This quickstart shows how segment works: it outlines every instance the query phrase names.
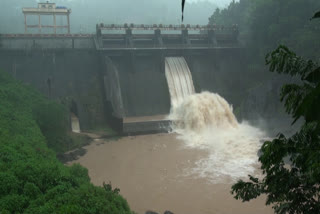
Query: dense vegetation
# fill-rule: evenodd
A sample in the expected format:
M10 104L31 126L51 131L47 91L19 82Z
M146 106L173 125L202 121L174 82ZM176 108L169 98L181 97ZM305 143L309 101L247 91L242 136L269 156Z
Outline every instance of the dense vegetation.
M265 62L265 55L275 49L281 44L286 46L299 55L305 58L318 62L320 58L320 53L316 47L320 47L320 20L316 20L310 21L311 16L320 8L320 1L316 0L254 0L241 0L237 1L232 1L227 8L216 10L209 19L209 24L224 25L229 26L234 24L238 24L240 34L239 39L241 45L246 48L245 55L247 56L245 73L243 74L245 83L243 90L244 96L243 100L240 106L235 106L237 117L246 119L267 118L282 118L286 120L290 119L284 110L283 106L279 101L278 94L282 85L286 83L296 81L297 78L281 74L281 75L269 72ZM277 133L277 128L284 129L284 122L271 124L268 130L273 134Z
M266 61L271 72L286 73L300 78L300 84L285 84L282 89L281 96L281 100L285 102L286 111L292 115L295 122L302 116L305 122L301 129L297 133L290 137L280 134L274 140L265 142L261 149L262 154L259 159L264 176L264 178L260 179L250 176L250 182L245 182L241 180L232 187L232 192L237 195L234 198L248 201L257 197L263 194L267 195L266 205L272 205L276 213L302 213L315 214L320 213L320 117L320 66L310 60L305 60L294 53L284 46L280 47L267 56Z
M56 159L56 153L52 150L48 148L48 146L58 151L67 138L67 132L65 111L62 106L46 99L33 89L24 85L16 81L4 72L0 72L0 191L0 214L11 213L91 213L131 213L127 203L119 194L119 189L112 190L111 185L104 184L104 187L98 187L91 185L87 170L79 165L74 165L70 167L66 167Z
M250 49L252 61L257 61L263 63L265 54L275 49L280 44L284 44L300 55L313 59L319 60L320 54L317 48L320 46L320 40L318 39L320 34L320 28L319 21L310 22L310 19L315 12L320 8L320 1L316 0L254 0L241 0L236 2L234 1L225 9L221 10L217 9L209 19L209 24L226 25L238 24L240 31L242 40Z
M316 0L285 0L281 1L271 0L260 0L254 1L244 0L233 2L225 10L216 10L209 20L211 24L228 25L238 23L242 33L241 38L247 46L251 57L250 66L264 68L261 58L281 43L290 47L294 52L285 46L281 45L275 50L266 56L266 62L271 72L276 72L280 74L288 74L298 80L294 83L282 85L281 99L285 104L286 112L292 115L294 122L301 118L305 121L303 126L297 133L290 137L280 134L274 140L265 142L261 148L262 154L259 159L264 176L261 180L249 175L250 182L239 181L232 188L232 193L235 194L235 198L244 201L249 201L263 194L267 195L266 205L272 205L276 213L320 213L320 116L319 112L320 106L320 68L318 62L320 54L319 50L320 44L320 26L319 21L315 20L311 22L310 19L316 10L320 8L320 2ZM296 55L296 52L311 59L307 60ZM319 18L320 14L318 11L313 18Z

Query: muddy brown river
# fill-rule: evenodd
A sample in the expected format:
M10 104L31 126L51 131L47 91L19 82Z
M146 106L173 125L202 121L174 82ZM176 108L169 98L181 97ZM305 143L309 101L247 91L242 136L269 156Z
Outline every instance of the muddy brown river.
M111 182L113 186L120 188L122 194L127 200L131 208L140 214L144 214L148 210L156 211L160 213L169 210L177 214L263 214L273 213L271 207L264 206L265 200L264 196L249 203L243 203L234 199L230 193L231 183L227 178L225 182L213 183L209 178L197 176L195 173L190 173L195 166L197 161L208 155L206 150L186 148L183 142L176 138L176 134L156 134L143 136L125 137L115 141L101 140L96 140L90 145L86 147L87 154L72 163L79 163L88 169L91 180L95 185L102 185L103 182Z

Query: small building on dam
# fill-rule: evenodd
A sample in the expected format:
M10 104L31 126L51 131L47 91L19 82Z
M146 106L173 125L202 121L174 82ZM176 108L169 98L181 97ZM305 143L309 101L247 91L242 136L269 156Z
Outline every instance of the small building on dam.
M76 126L78 130L88 130L109 125L123 134L130 134L168 131L170 122L166 118L170 111L171 102L166 75L166 69L177 73L176 77L184 81L184 70L188 69L192 77L195 92L209 91L218 93L224 97L234 106L239 106L241 102L241 95L239 79L244 78L241 73L245 66L246 59L243 48L238 43L238 31L237 26L226 27L220 26L178 25L136 25L132 24L116 25L97 24L95 34L57 34L55 30L57 26L53 24L54 32L49 34L42 33L6 34L0 35L0 69L12 74L15 78L35 87L48 97L64 104L70 109L70 121L79 121L80 127ZM167 60L173 58L178 59L169 65ZM65 8L53 8L58 11L69 10ZM68 30L71 26L63 26Z

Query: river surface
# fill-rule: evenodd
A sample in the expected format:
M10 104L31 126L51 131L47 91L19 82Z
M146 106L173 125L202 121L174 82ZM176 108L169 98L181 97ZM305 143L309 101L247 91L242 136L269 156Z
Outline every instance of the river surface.
M91 180L95 185L101 185L110 181L114 187L120 188L120 192L127 200L132 210L142 214L149 210L155 211L160 213L169 210L177 214L268 214L273 213L271 207L265 207L265 197L261 197L248 203L243 203L234 199L230 192L232 183L228 178L219 180L219 182L212 182L212 175L207 177L203 176L198 176L194 169L197 168L197 162L209 156L209 152L204 149L200 149L187 147L181 140L177 138L177 134L157 134L153 135L149 135L126 137L116 140L111 141L102 139L96 140L90 145L86 147L87 154L77 160L70 163L79 163L88 169Z

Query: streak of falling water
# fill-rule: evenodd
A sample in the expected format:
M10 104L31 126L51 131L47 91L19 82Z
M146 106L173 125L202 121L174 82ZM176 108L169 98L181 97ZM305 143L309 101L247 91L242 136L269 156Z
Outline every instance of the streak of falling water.
M79 133L80 133L80 125L78 117L73 113L71 113L71 124L72 132Z
M165 72L168 84L170 94L171 98L171 105L175 107L177 106L188 96L195 93L195 90L193 84L191 73L185 60L183 57L167 57L165 60Z

